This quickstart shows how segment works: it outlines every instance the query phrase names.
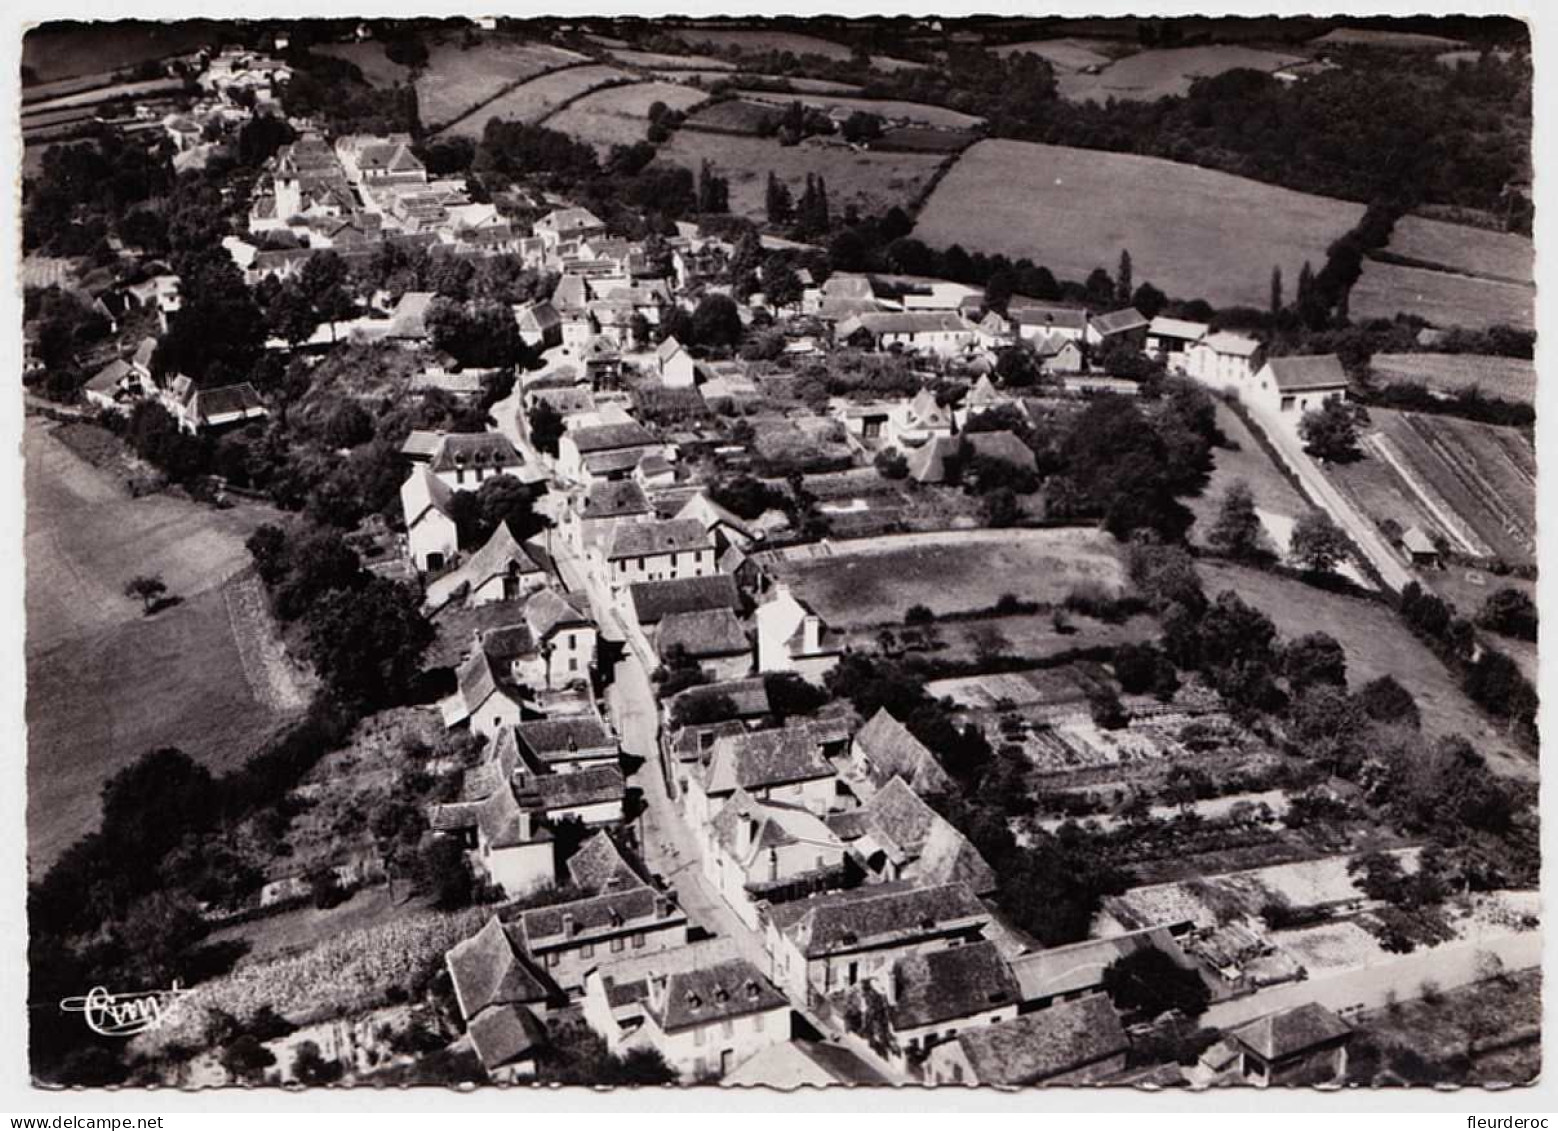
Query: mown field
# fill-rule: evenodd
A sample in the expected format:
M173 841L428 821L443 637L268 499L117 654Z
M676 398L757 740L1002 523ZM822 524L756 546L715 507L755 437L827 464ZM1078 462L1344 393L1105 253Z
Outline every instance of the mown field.
M1522 329L1534 329L1534 287L1434 270L1370 261L1352 290L1349 308L1353 319L1392 318L1399 313L1413 314L1440 328L1457 326L1478 329L1501 323Z
M1111 56L1098 52L1096 43L1072 38L1028 41L1003 45L992 49L992 53L1002 57L1019 53L1033 54L1045 59L1059 72L1079 72L1090 66L1102 67L1111 63Z
M751 100L737 99L716 102L691 115L687 121L686 128L693 130L756 135L775 116L776 108L770 103Z
M1326 632L1343 645L1347 655L1349 687L1355 688L1382 675L1392 675L1413 694L1421 711L1424 733L1432 738L1450 734L1465 734L1488 758L1491 767L1500 774L1534 780L1537 768L1531 760L1510 748L1499 729L1495 728L1463 693L1455 677L1433 653L1409 632L1396 614L1385 604L1317 589L1296 579L1249 568L1202 560L1197 566L1209 595L1231 588L1250 604L1267 614L1285 638L1292 639L1310 632Z
M546 45L506 39L484 41L467 48L456 42L441 42L429 48L429 62L416 81L419 115L425 126L432 130L456 121L510 87L555 69L589 61L585 55Z
M1124 57L1106 66L1097 74L1084 73L1080 70L1060 75L1056 83L1062 96L1073 101L1104 101L1108 99L1146 101L1186 95L1195 79L1217 75L1233 69L1246 68L1269 73L1301 61L1303 57L1242 46L1220 44L1215 45L1147 50Z
M1375 354L1369 363L1377 379L1384 383L1401 382L1418 382L1432 390L1451 393L1470 388L1480 389L1487 396L1534 404L1537 378L1534 362L1526 359L1464 354L1423 353Z
M855 151L843 146L805 144L783 148L775 140L696 131L684 127L660 148L657 160L674 162L696 171L707 158L730 181L730 206L732 213L756 217L764 214L767 175L773 170L798 196L808 173L825 176L831 208L840 213L853 201L863 215L882 212L895 205L902 206L915 199L945 157L938 154Z
M480 138L487 122L493 118L537 123L563 105L580 96L607 85L631 80L631 74L618 68L599 64L588 64L555 71L524 82L496 98L491 102L446 127L444 133Z
M939 106L921 103L893 100L881 100L807 94L794 95L757 90L737 90L743 98L783 106L795 100L825 112L834 109L852 112L859 111L877 115L885 119L898 120L947 129L968 129L980 124L984 119Z
M672 109L685 111L703 101L707 96L693 87L666 82L648 82L611 87L591 93L567 106L548 121L549 128L567 133L604 150L615 144L632 144L645 139L648 123L648 110L654 103L660 102Z
M1515 283L1531 284L1534 276L1534 242L1528 237L1415 216L1405 216L1394 225L1387 251L1410 259L1441 266L1451 271Z
M100 786L112 774L155 746L175 745L214 769L233 768L261 745L287 716L268 708L247 675L226 592L231 579L250 564L242 541L273 512L248 506L220 512L162 494L131 499L116 480L86 463L52 436L46 424L29 420L24 435L27 516L26 553L28 780L28 842L31 868L45 868L73 840L97 825ZM121 591L131 576L160 573L178 603L149 617Z
M931 246L961 245L967 250L1030 257L1061 277L1081 280L1100 265L1112 272L1123 248L1131 252L1136 281L1149 281L1173 297L1203 297L1216 305L1263 305L1268 302L1272 268L1280 265L1286 278L1296 280L1305 261L1322 265L1328 245L1361 218L1363 205L1285 190L1223 173L1160 159L1004 140L984 140L969 148L926 201L914 234Z
M614 48L609 52L614 61L627 65L646 68L676 71L685 70L736 71L736 64L710 56L691 54L670 54Z
M1078 585L1091 582L1117 591L1123 586L1123 572L1112 538L1088 527L1044 530L968 531L894 536L869 540L858 546L847 542L833 543L827 556L777 563L775 568L834 627L899 624L910 607L920 604L939 614L990 608L1007 592L1027 601L1060 602Z
M1478 556L1495 555L1513 563L1535 562L1535 451L1526 435L1518 429L1480 424L1455 418L1376 409L1371 412L1371 428L1365 444L1371 458L1332 467L1329 472L1377 523L1391 518L1404 528L1414 524L1442 532L1464 552Z
M1389 48L1405 50L1426 50L1445 51L1465 47L1464 42L1450 38L1417 33L1359 28L1336 28L1310 41L1312 45L1321 47L1340 46L1363 46Z

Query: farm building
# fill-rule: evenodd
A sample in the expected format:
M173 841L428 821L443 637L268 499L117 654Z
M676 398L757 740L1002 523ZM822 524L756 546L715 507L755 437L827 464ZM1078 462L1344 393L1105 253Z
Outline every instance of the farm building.
M966 352L976 344L978 333L976 327L957 313L941 311L865 313L850 316L837 325L837 340L878 350L900 350L913 353L927 353L942 357L953 357Z
M1259 371L1251 395L1244 397L1255 408L1278 418L1296 423L1306 412L1317 409L1329 399L1347 399L1349 380L1339 360L1334 354L1309 356L1274 358Z
M1224 331L1209 334L1185 350L1185 372L1204 384L1219 388L1230 387L1241 390L1248 389L1259 367L1262 347L1258 340Z
M1088 314L1084 309L1046 305L1023 299L1013 298L1008 305L1007 318L1016 326L1019 338L1030 341L1049 335L1057 335L1078 343L1084 342L1087 336Z
M1085 339L1090 345L1099 346L1107 341L1120 340L1125 341L1138 348L1144 347L1150 323L1142 314L1132 307L1122 309L1093 316L1089 321L1085 333Z
M959 1034L953 1041L933 1047L925 1065L926 1078L934 1083L1016 1088L1047 1084L1092 1084L1124 1070L1129 1041L1108 996L1098 994L997 1024L976 1028Z
M415 567L421 572L437 572L458 553L457 530L451 514L451 505L454 492L424 465L414 467L411 475L400 489L410 557Z
M1171 371L1187 372L1188 351L1209 334L1210 324L1168 317L1160 315L1152 319L1148 327L1145 344L1146 352L1165 363Z
M1316 1003L1308 1003L1257 1020L1234 1030L1228 1041L1239 1054L1238 1074L1243 1080L1261 1086L1311 1086L1336 1082L1346 1076L1347 1046L1352 1034L1352 1027L1331 1011Z

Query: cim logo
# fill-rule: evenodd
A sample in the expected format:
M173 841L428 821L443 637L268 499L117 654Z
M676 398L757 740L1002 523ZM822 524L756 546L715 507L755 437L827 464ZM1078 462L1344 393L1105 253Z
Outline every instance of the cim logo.
M181 998L189 994L175 982L170 990L115 995L101 986L92 988L86 995L66 998L60 1002L61 1011L83 1014L87 1027L101 1035L127 1038L158 1027L168 1016Z

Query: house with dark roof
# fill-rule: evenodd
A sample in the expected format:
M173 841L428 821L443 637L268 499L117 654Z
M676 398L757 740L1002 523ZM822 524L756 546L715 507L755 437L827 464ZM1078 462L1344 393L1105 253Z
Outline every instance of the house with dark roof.
M557 772L524 776L516 787L517 801L550 823L570 818L578 820L588 828L621 824L623 817L623 804L626 792L623 776L618 765L606 763L586 766L570 772Z
M570 885L588 894L598 894L642 885L643 880L623 854L609 833L602 829L586 839L566 862L565 868Z
M564 478L587 486L599 480L628 478L644 456L652 453L666 455L666 447L638 422L628 421L568 429L560 439L556 470Z
M1336 1083L1346 1078L1347 1048L1353 1028L1333 1011L1312 1002L1254 1020L1232 1031L1228 1039L1239 1053L1238 1074L1243 1081L1264 1087L1270 1085L1305 1087Z
M592 482L584 493L573 498L564 518L564 536L580 554L591 554L610 539L610 534L617 525L651 520L655 514L642 486L631 479Z
M445 727L467 726L473 734L492 740L501 731L518 723L528 709L534 709L533 690L518 684L505 657L495 655L488 650L489 643L504 639L505 632L485 633L480 643L456 670L456 690L439 704Z
M197 388L188 376L178 376L168 387L163 399L182 430L193 435L220 431L241 426L251 421L268 417L268 410L252 384L247 382L213 388Z
M926 803L901 777L894 777L857 809L846 811L829 820L835 831L848 843L867 874L888 881L904 880L919 883L964 883L978 895L993 892L997 886L995 873L967 837Z
M1323 355L1271 358L1256 374L1253 386L1244 397L1253 408L1294 427L1306 412L1319 409L1328 400L1348 400L1349 379L1337 355Z
M520 805L507 779L488 770L467 783L463 800L436 805L429 814L430 823L437 834L457 836L470 851L470 862L509 898L516 899L556 886L555 849L550 829L538 823L533 812Z
M449 974L457 1006L468 1025L484 1015L508 1008L542 1009L553 995L543 978L532 968L520 945L516 944L516 930L493 915L473 937L454 945L445 955L445 966Z
M688 918L671 896L643 885L558 904L520 911L512 925L517 928L516 938L538 968L566 993L581 995L588 972L624 957L686 946Z
M454 492L423 463L413 467L412 473L400 489L404 520L407 531L407 547L413 565L421 572L438 572L458 555L458 534L451 507Z
M514 538L506 523L499 523L484 545L451 570L428 582L426 597L428 607L437 610L462 595L467 606L478 606L489 603L518 600L551 583L551 575L543 567L534 548Z
M617 591L636 583L708 576L716 573L716 550L714 536L696 519L671 519L617 524L612 529L610 535L598 548L598 555L612 588Z
M684 806L691 826L697 831L713 819L722 804L741 790L757 799L792 804L822 816L840 804L836 773L808 724L798 723L767 730L742 732L717 738L706 758L692 766L688 775Z
M648 978L639 1038L660 1051L665 1060L689 1081L723 1077L766 1047L790 1040L791 1033L790 1003L750 961L736 956L720 963Z
M1103 991L1104 972L1116 961L1142 949L1157 948L1180 960L1184 954L1167 927L1150 927L1029 952L1013 958L1010 966L1018 982L1024 1010L1031 1011Z
M1145 347L1150 321L1132 306L1091 316L1085 332L1085 340L1095 348L1111 341L1124 341L1138 349Z
M889 991L894 964L915 954L976 942L983 938L992 920L989 911L965 884L919 886L906 883L889 883L824 893L807 899L770 906L766 913L766 939L776 982L798 1001L826 998L868 983L885 996Z
M429 462L432 472L455 490L477 490L485 480L501 475L508 475L528 482L536 478L526 467L523 457L506 437L497 432L446 433L441 436Z
M921 1057L937 1044L955 1039L959 1033L1011 1020L1018 1016L1020 990L1007 962L992 941L979 941L956 947L913 953L895 961L886 990L892 1059L906 1068L919 1063Z
M471 1044L490 1081L499 1084L515 1084L531 1079L536 1073L538 1061L548 1043L548 1030L531 1009L524 1006L506 1005L486 1010L467 1026Z
M542 300L515 306L513 310L520 336L529 346L543 350L551 349L563 344L563 325L561 315L549 300Z
M764 681L759 677L693 686L661 700L663 722L668 729L679 728L691 722L708 722L730 719L753 724L772 713Z
M627 603L635 622L648 633L665 617L685 613L710 611L722 609L735 613L741 609L740 591L734 579L729 574L713 573L703 576L692 576L671 580L637 582L628 586Z
M662 618L653 631L653 645L663 666L678 661L695 663L711 680L739 679L749 674L752 667L752 644L739 620L729 608L671 614Z
M952 781L933 753L884 708L880 708L854 737L850 755L855 777L864 781L865 791L881 789L894 778L902 778L918 795L944 793L952 788Z
M703 831L702 866L710 883L743 922L753 930L761 929L761 905L795 900L844 886L852 876L844 844L818 815L798 805L760 800L739 787L724 803Z
M1130 1043L1109 997L1098 994L996 1024L967 1029L950 1041L933 1047L925 1063L924 1076L930 1083L1007 1088L1094 1083L1123 1071Z
M589 713L525 721L514 725L514 736L524 757L534 765L556 772L571 772L593 766L617 764L619 750L618 741L597 714Z

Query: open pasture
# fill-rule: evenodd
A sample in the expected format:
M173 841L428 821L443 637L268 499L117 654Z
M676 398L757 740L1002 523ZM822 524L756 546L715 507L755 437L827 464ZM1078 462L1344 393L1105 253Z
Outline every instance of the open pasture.
M946 157L939 154L857 151L844 146L805 144L782 148L776 140L682 129L660 148L657 160L671 161L696 171L707 158L730 183L730 209L735 215L763 216L767 175L771 170L798 195L808 173L825 177L831 206L840 213L852 201L864 216L881 212L895 205L902 206L913 200Z
M780 113L775 105L754 100L736 99L713 103L689 117L684 127L693 130L724 133L756 135Z
M1534 287L1428 269L1370 261L1352 290L1349 309L1353 319L1392 318L1401 313L1416 315L1435 326L1479 329L1501 324L1529 330L1534 328Z
M1534 244L1531 238L1512 233L1499 232L1417 216L1405 216L1397 222L1386 250L1391 253L1456 272L1510 283L1531 284L1534 276Z
M1429 50L1444 52L1463 48L1467 45L1458 39L1411 32L1377 29L1341 27L1333 29L1309 42L1316 47L1370 47L1403 50Z
M526 81L505 92L486 105L446 127L444 133L480 138L487 122L492 118L537 123L574 99L605 86L632 81L631 74L618 68L604 65L592 64L566 67Z
M1467 735L1487 757L1490 765L1499 774L1535 780L1535 762L1512 748L1501 731L1466 697L1454 675L1405 625L1389 606L1375 601L1319 589L1294 578L1246 567L1201 559L1197 567L1209 596L1230 589L1271 618L1281 636L1289 641L1311 632L1325 632L1342 644L1347 657L1348 684L1354 690L1382 675L1391 675L1412 693L1421 712L1423 733L1431 739L1453 734Z
M1032 258L1063 278L1083 279L1097 266L1112 270L1122 249L1130 250L1137 281L1149 281L1173 297L1202 297L1217 305L1263 305L1268 301L1272 268L1280 265L1286 278L1297 279L1304 262L1323 263L1328 245L1361 218L1363 205L1287 190L1220 172L1160 159L1006 140L984 140L970 147L938 185L921 211L914 235L930 245Z
M505 39L484 41L468 48L456 42L441 42L429 48L429 62L415 82L421 120L433 131L456 121L497 97L508 87L525 82L550 71L588 61L586 56L552 46Z
M120 20L111 22L46 25L29 30L23 39L21 63L37 81L43 82L125 69L145 62L194 51L203 46L220 42L224 33L221 25L201 20L177 21Z
M709 46L716 50L755 54L774 52L788 52L797 56L816 55L835 60L848 60L851 56L850 49L845 45L815 36L769 28L747 27L687 27L669 30L669 35L693 48Z
M549 127L588 142L604 150L615 144L631 144L645 139L648 126L648 110L654 103L659 102L674 110L686 110L703 101L707 96L693 87L667 82L653 82L608 87L588 94L564 108L548 121Z
M389 59L385 52L385 45L381 42L368 40L362 41L317 44L309 48L313 54L327 56L343 60L357 67L366 82L376 87L387 87L410 79L410 69Z
M1531 404L1535 403L1537 377L1534 361L1527 359L1465 354L1423 353L1375 354L1369 363L1375 376L1381 383L1412 382L1421 384L1433 391L1450 394L1474 387L1487 396Z
M626 49L614 49L609 52L613 61L630 66L671 71L694 70L719 71L735 71L736 64L707 55L687 54L672 54Z
M220 512L163 494L130 499L116 479L88 464L49 434L52 428L30 420L24 433L27 514L26 553L28 780L28 837L31 868L38 871L97 823L100 786L109 776L152 748L173 744L215 770L231 769L256 750L287 716L266 705L278 701L264 681L265 666L244 662L268 652L268 641L245 638L269 632L268 617L235 616L229 591L249 562L243 541L259 524L275 517L269 509L246 506ZM150 617L121 591L130 577L160 573L177 603Z
M923 604L936 615L990 608L1007 592L1025 601L1060 602L1077 586L1091 582L1119 592L1125 583L1112 538L1088 527L1041 530L964 531L882 537L856 544L847 542L832 543L824 556L774 563L776 568L828 623L840 627L879 624L901 624L909 607Z
M1073 101L1104 101L1108 99L1146 101L1186 95L1195 79L1218 75L1234 69L1251 69L1269 73L1303 60L1300 56L1241 46L1220 44L1215 45L1153 49L1126 56L1093 73L1081 70L1060 74L1057 84L1062 96Z
M738 90L744 99L783 106L795 100L825 112L835 110L873 114L890 121L899 121L947 129L968 129L981 124L984 119L939 106L906 101L866 99L824 95L779 93L759 90Z
M1020 53L1036 55L1046 60L1059 72L1079 72L1091 67L1101 68L1111 63L1111 57L1097 50L1097 44L1085 40L1070 38L1048 40L1036 40L1007 44L993 49L992 53L1003 57Z

